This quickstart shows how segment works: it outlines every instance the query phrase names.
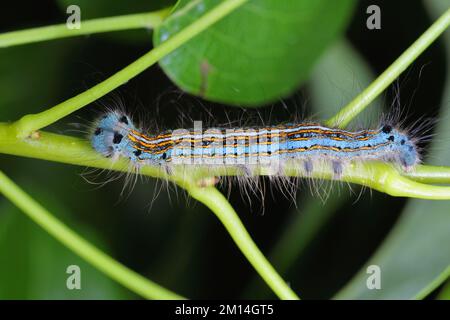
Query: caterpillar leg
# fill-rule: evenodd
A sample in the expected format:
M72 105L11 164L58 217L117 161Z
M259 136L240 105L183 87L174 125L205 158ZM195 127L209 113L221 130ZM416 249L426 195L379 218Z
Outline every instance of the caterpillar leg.
M343 171L343 167L342 162L335 160L332 161L333 178L336 179L336 180L341 178L342 176Z
M211 177L203 178L197 181L197 186L202 188L211 187L217 185L219 182L219 178L215 176Z

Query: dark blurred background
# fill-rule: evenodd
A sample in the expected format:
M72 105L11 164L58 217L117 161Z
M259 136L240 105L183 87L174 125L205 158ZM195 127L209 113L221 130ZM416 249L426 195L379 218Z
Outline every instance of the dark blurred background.
M86 182L81 175L90 169L45 161L0 155L0 167L27 191L64 222L124 264L164 286L190 298L208 298L275 297L257 276L214 215L202 205L186 198L183 192L151 179L139 182L128 197L120 197L124 180L117 180L99 188ZM297 194L296 206L277 189L267 193L263 203L256 197L250 203L235 187L231 190L230 201L260 249L269 256L277 242L304 212L306 204L313 202L319 212L327 212L304 244L304 249L293 257L287 257L293 263L281 273L302 298L331 298L360 268L373 253L397 220L406 201L366 189L358 199L359 188L355 187L356 195L350 195L345 184L341 188L341 197L333 203L312 199L308 188L303 183ZM24 114L42 111L94 85L133 61L151 49L151 33L147 31L132 31L57 40L0 50L0 121L14 121ZM0 298L138 298L136 296L86 264L49 236L0 196ZM433 22L421 1L359 1L345 35L376 76L388 66ZM180 92L157 66L153 66L116 91L110 98L125 100L128 109L170 127L179 124L179 119L174 116L180 109L196 120L206 110L225 123L224 111L236 112L236 108L214 104ZM401 104L409 106L410 122L422 115L436 116L441 99L445 74L445 53L439 40L418 58L397 83L400 89ZM9 1L2 4L0 15L0 32L59 23L65 20L65 1L41 1L15 2ZM289 113L314 114L314 101L308 81L293 95L259 110L264 116L271 113L271 119L289 119ZM84 124L89 123L109 100L105 98L60 121L46 130L80 136ZM97 10L82 13L84 19L143 11L164 6L164 1L148 5L132 1L125 7L104 9L100 0ZM82 268L83 289L78 291L65 290L66 265L77 264ZM366 7L377 3L382 9L382 30L368 31L366 27ZM342 107L342 101L352 99L344 92L336 100L335 108ZM393 99L394 90L388 90L384 97L388 108ZM107 176L88 175L88 179L102 182ZM156 200L151 199L162 188ZM342 61L350 66L353 61Z

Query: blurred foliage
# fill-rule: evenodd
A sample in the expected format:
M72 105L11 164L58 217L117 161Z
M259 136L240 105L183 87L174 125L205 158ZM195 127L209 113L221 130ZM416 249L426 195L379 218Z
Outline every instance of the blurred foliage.
M119 285L115 283L58 242L44 231L39 228L16 208L9 203L1 202L0 213L0 251L4 253L0 257L2 268L0 275L0 299L113 299L134 297ZM82 284L82 290L68 290L65 284L69 274L65 271L69 265L78 265L81 270L81 277L84 283L95 283L95 286ZM45 193L38 192L39 188L32 188L30 191L63 217L68 218L67 211L62 204L54 204L57 200L49 198ZM84 234L94 243L98 246L100 241L94 239L95 232L90 231L86 225L79 224L75 221L69 221L70 225Z
M43 107L48 106L58 101L57 92L61 92L61 79L64 79L64 60L72 47L72 43L66 43L65 46L60 43L48 43L17 47L7 48L0 50L0 94L2 98L0 100L0 115L3 120L11 120L16 119L25 113L33 113L42 110ZM52 64L42 63L44 61L52 61Z
M213 81L209 77L206 97L235 104L265 102L284 96L298 87L301 80L305 84L289 97L260 110L261 115L269 114L271 119L287 120L290 114L318 114L319 118L326 117L344 105L359 89L365 87L371 73L379 74L432 23L436 16L429 16L421 1L364 1L357 2L351 18L351 1L319 10L322 0L314 4L314 18L296 14L285 24L276 19L260 28L246 31L252 34L248 41L238 40L243 48L260 48L241 55L229 49L223 39L207 43L205 37L216 37L218 32L201 35L187 52L180 50L184 63L175 67L167 60L162 62L162 67L176 84L191 92L199 93L201 59L207 56L218 75ZM268 253L289 231L293 220L304 214L297 224L298 243L280 254L280 262L287 259L286 278L303 298L331 298L352 278L348 289L339 295L349 297L411 298L417 295L438 276L449 260L450 254L444 244L449 242L449 202L406 201L367 191L356 201L357 195L348 196L343 185L340 204L323 205L318 196L305 197L310 188L302 187L297 201L301 209L297 213L279 190L268 191L263 203L254 196L250 204L237 188L231 188L230 201L263 252ZM225 298L242 296L254 275L254 271L232 242L219 222L203 207L186 198L183 192L153 180L140 181L128 197L120 197L122 181L118 180L100 188L85 182L81 175L85 170L60 164L0 155L0 167L62 220L126 265L176 292L191 298ZM128 64L152 47L148 30L61 40L0 50L0 121L12 121L24 114L40 111L78 93ZM46 234L0 197L0 298L129 298L135 296L91 268ZM157 66L131 80L118 94L127 104L127 110L139 114L143 104L153 120L172 126L178 122L177 106L195 120L207 110L219 124L228 121L221 111L236 112L230 108L181 93ZM442 105L441 115L449 109L448 84L443 84L448 72L442 66L449 63L449 55L439 40L420 57L406 75L399 80L401 104L411 115L410 123L422 115L433 115ZM12 4L0 13L0 32L65 21L66 3L81 5L83 19L152 10L170 3L164 1L150 2L72 1L34 2L27 7L20 3ZM53 126L54 131L83 135L84 127L106 101L101 101ZM370 291L364 288L366 261L382 265L386 290ZM82 291L68 291L65 286L67 265L78 264L82 270ZM368 31L365 25L367 6L374 3L382 7L382 30ZM440 131L440 145L433 147L430 162L444 164L448 158L447 133ZM255 74L268 74L276 81L255 87L250 86ZM347 22L348 44L330 45ZM252 64L255 52L265 55L269 49L279 53L274 60L263 56L257 64ZM237 84L220 77L223 71L236 73ZM252 23L236 24L231 27L238 34ZM109 179L104 175L90 174L87 178L99 182ZM184 16L176 23L179 29L191 20ZM394 95L388 92L384 98L388 106ZM446 129L447 118L443 118L439 131ZM312 2L297 1L304 6L312 6ZM429 2L446 4L445 0L433 0Z

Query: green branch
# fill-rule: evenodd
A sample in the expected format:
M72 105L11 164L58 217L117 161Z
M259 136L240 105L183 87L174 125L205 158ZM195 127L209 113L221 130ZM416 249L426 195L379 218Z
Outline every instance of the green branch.
M422 165L416 167L412 172L401 173L405 176L413 180L424 183L437 184L450 184L450 167L440 166L430 166Z
M170 291L134 272L110 257L92 245L57 219L49 212L27 194L0 170L0 192L46 231L64 245L103 273L137 294L148 299L184 299L184 298Z
M390 165L378 162L359 164L355 163L345 167L342 176L339 180L363 185L394 196L428 199L450 199L450 187L429 185L409 179L407 175L417 178L423 182L427 181L443 183L450 183L449 167L419 166L415 169L418 174L410 173L402 174ZM15 132L11 125L0 123L0 152L9 154L79 165L128 172L130 168L126 160L120 160L113 163L94 151L86 140L45 132L39 132L38 137L21 139L15 136ZM188 189L196 186L199 179L212 176L229 176L242 174L236 169L198 169L187 172L182 169L175 170L175 174L169 176L157 168L150 166L146 166L141 169L141 174L153 177L170 179L184 188ZM324 165L315 168L312 178L332 180L334 175L331 168ZM286 167L285 175L299 177L304 176L304 172L295 167ZM260 168L255 175L271 175L270 169Z
M136 76L168 54L176 49L224 17L249 0L228 0L221 3L206 13L200 18L167 40L112 76L102 82L78 95L40 113L26 115L19 120L13 125L17 136L22 137L28 137L32 132L47 126L72 113L105 95Z
M146 13L133 14L113 17L103 18L81 21L81 29L69 29L66 24L61 24L16 31L0 34L0 48L33 43L50 40L99 33L145 28L149 29L154 28L160 24L170 11L170 7L162 10Z
M340 110L337 114L327 121L327 125L332 126L344 127L361 112L404 71L408 66L412 64L419 55L432 44L434 40L446 30L450 25L450 9L449 9L437 20L397 59L374 81L352 101L346 106Z
M267 260L255 244L243 225L235 211L225 197L215 188L211 187L205 188L191 187L187 189L189 193L193 198L207 206L219 219L225 227L241 251L277 296L282 299L294 300L299 299L292 289L287 285Z
M290 211L291 215L284 223L283 232L270 251L268 256L280 274L287 274L294 265L296 260L307 248L309 244L317 235L319 231L330 219L333 213L344 203L348 200L350 193L346 195L341 192L334 192L336 189L326 196L326 202L318 201L316 194L303 197L297 208ZM262 286L258 278L253 277L244 290L242 297L252 299L264 299L268 297L270 293L266 288Z

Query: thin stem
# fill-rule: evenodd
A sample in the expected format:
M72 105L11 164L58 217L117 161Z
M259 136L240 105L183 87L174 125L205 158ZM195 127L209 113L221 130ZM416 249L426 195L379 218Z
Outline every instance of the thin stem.
M206 13L200 18L146 54L118 72L102 82L78 95L40 113L25 115L14 124L17 137L27 137L33 132L51 124L92 102L110 92L134 77L155 63L159 60L185 43L218 21L249 0L229 0L221 3Z
M384 90L410 65L414 62L417 57L427 48L431 45L436 38L450 26L450 8L445 13L428 28L407 50L388 67L385 71L351 102L343 108L334 116L326 122L327 125L332 126L344 127L355 117L361 112Z
M108 276L137 294L149 299L182 299L184 298L172 292L149 280L129 269L92 245L57 219L11 180L0 170L0 192L46 231L64 245L89 263Z
M85 140L51 133L39 132L36 138L19 139L15 136L15 132L10 125L0 123L0 153L10 154L78 165L128 172L130 167L125 160L112 162L93 151L92 147ZM402 175L390 165L378 162L372 162L361 164L352 164L346 167L340 180L360 184L394 196L437 200L450 199L450 187L429 185L412 180ZM240 175L239 171L235 170L212 169L205 171L199 170L181 171L169 176L164 172L152 166L144 166L139 173L147 176L170 179L183 187L196 181L201 178L213 176ZM325 166L317 166L311 178L326 179L333 179L332 169ZM447 182L449 168L445 166L440 175L437 167L427 166L424 171L433 172L435 181ZM298 177L304 176L304 172L300 171L294 166L289 166L284 169L286 175ZM255 175L269 175L272 173L261 167ZM416 169L420 172L421 165Z
M286 274L293 265L297 257L301 256L304 251L310 242L324 226L338 207L349 198L345 196L334 191L326 197L326 202L317 201L317 197L311 196L303 198L299 208L292 212L290 219L285 224L285 230L280 239L278 239L273 248L270 250L269 257L276 269L281 274ZM258 297L257 299L266 299L270 292L261 286L261 282L254 276L249 284L245 289L243 295L244 298Z
M151 29L159 25L170 11L170 7L162 10L146 13L133 14L113 17L103 18L81 21L81 29L69 29L66 24L61 24L9 32L0 34L0 48L33 43L69 37L123 30L127 30L143 28Z
M423 183L438 184L450 184L450 167L440 166L433 166L421 165L416 167L413 171L402 174L409 178Z
M204 204L215 213L242 252L264 280L279 298L291 300L299 299L292 289L287 285L264 256L255 244L243 225L235 211L224 196L216 189L212 187L204 188L197 188L193 187L188 189L189 194L195 199Z

